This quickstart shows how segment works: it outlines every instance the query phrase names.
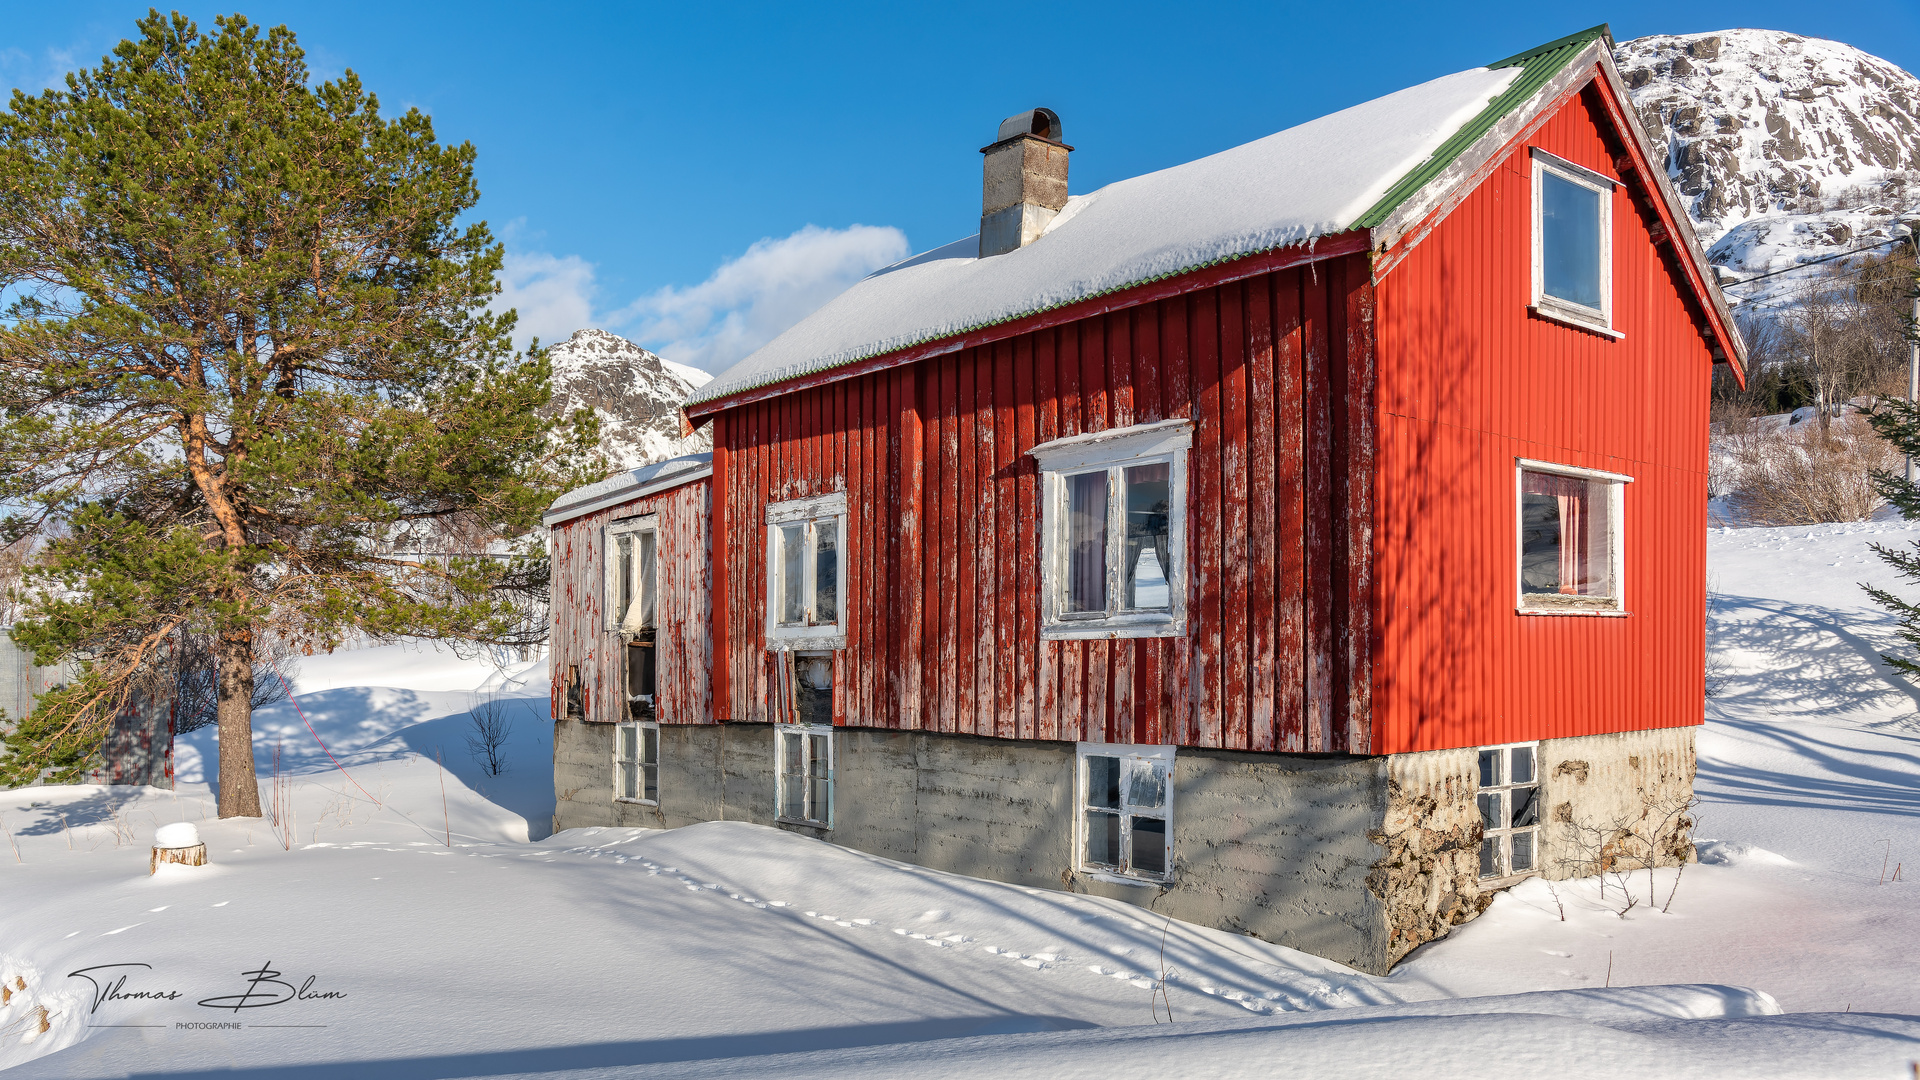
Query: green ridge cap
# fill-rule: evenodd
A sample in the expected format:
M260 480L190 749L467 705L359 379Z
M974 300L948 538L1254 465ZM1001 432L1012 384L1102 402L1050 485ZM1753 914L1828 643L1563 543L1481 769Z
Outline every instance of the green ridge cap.
M1357 219L1351 228L1372 228L1384 223L1394 210L1433 180L1506 115L1525 102L1591 43L1612 40L1609 27L1604 24L1535 47L1486 66L1492 70L1518 66L1522 71L1505 90L1390 189L1381 200Z

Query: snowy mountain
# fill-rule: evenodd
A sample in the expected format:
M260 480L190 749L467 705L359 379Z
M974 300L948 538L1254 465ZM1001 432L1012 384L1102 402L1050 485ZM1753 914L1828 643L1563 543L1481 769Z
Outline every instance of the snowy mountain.
M1920 214L1920 80L1897 66L1846 44L1766 30L1736 29L1704 34L1651 36L1619 44L1614 55L1650 138L1667 149L1667 164L1713 261L1742 276L1783 268L1890 236L1895 222Z
M582 329L550 349L554 395L547 415L563 415L584 406L594 409L602 424L602 448L616 468L629 469L683 454L711 449L711 430L704 428L683 439L679 407L695 389L713 379L709 373L669 361L621 337L599 329Z

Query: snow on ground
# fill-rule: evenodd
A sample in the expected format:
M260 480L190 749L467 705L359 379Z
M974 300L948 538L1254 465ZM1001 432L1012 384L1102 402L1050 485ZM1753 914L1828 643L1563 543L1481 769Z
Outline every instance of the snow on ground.
M1702 864L1631 879L1631 910L1618 882L1529 883L1502 895L1485 915L1378 979L1253 939L1176 923L1116 902L985 882L899 864L776 830L727 821L676 830L580 829L542 840L552 803L544 663L493 668L426 647L365 650L304 661L295 687L302 712L352 777L329 762L291 705L261 711L255 748L266 802L281 792L289 821L217 821L202 771L215 752L210 731L182 740L180 792L71 786L0 792L0 817L17 849L0 850L0 975L27 985L0 1008L0 1065L19 1077L180 1076L967 1076L1258 1075L1479 1077L1598 1061L1649 1076L1907 1076L1920 1054L1919 960L1920 782L1920 696L1878 664L1892 629L1854 584L1888 577L1866 545L1920 540L1920 526L1881 524L1713 531L1707 543L1717 593L1711 635L1724 664L1700 742ZM464 752L466 710L494 695L518 708L508 774L486 777ZM178 820L200 827L212 864L146 874L153 831Z

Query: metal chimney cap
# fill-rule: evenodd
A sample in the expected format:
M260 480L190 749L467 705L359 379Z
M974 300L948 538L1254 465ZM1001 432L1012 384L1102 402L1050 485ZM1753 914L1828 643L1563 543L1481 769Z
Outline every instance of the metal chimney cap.
M1025 135L1033 135L1054 143L1063 143L1063 131L1059 116L1048 108L1036 108L1007 118L999 126L996 142L1002 142Z

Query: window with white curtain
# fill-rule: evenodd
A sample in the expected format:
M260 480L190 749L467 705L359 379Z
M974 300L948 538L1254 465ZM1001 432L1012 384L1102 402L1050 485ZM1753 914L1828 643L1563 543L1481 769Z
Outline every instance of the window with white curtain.
M650 515L612 523L606 529L606 629L632 635L652 630L656 627L658 582L657 565L657 516Z
M1182 632L1184 611L1185 456L1191 442L1191 423L1183 419L1060 439L1032 448L1042 481L1042 636L1052 638L1170 636Z
M1518 611L1541 614L1624 614L1624 597L1622 540L1623 490L1632 477L1522 458L1517 464L1518 580Z
M769 647L790 647L796 644L833 648L843 645L845 634L842 616L846 598L846 494L835 493L817 498L770 503L767 508L767 638Z

